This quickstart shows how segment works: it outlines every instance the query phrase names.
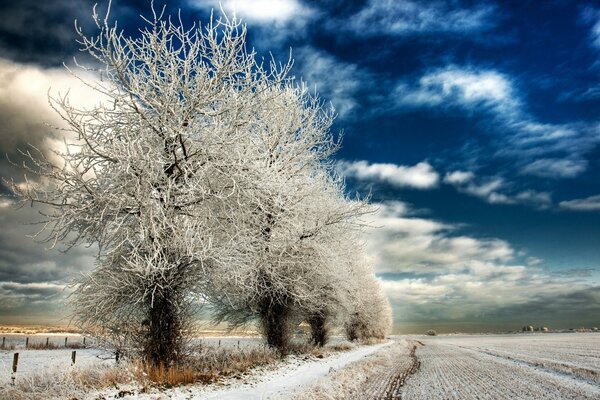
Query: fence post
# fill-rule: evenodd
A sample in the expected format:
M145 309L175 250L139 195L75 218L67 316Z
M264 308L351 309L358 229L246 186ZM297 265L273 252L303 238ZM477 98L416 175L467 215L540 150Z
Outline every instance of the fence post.
M220 348L221 344L221 340L219 340L218 345Z
M64 346L67 347L67 343L68 337L65 337L65 339Z
M46 343L46 347L49 347L49 338L47 337Z
M19 353L14 353L13 360L12 368L11 381L12 385L14 385L16 375L15 377L15 375L17 371L18 365L18 363Z
M5 346L5 337L3 337L2 344L2 348L6 347Z
M12 369L13 373L16 373L17 371L18 365L19 353L14 353L13 360Z
M116 350L115 360L116 364L119 364L120 352L119 350Z
M77 351L73 350L71 355L72 365L75 365L76 357L76 352Z
M86 344L86 339L87 338L83 337L83 346L87 345Z
M28 348L29 340L29 339L27 336L26 339L25 347Z

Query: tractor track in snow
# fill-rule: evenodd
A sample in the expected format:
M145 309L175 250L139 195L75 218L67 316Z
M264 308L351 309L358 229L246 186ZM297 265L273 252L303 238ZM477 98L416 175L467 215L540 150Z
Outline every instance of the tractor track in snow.
M369 394L369 398L380 400L398 400L402 398L401 391L407 379L413 374L417 372L420 367L420 362L416 355L416 349L424 344L418 341L411 341L410 344L411 347L408 359L400 359L394 367L388 374L379 376L371 381L365 392Z

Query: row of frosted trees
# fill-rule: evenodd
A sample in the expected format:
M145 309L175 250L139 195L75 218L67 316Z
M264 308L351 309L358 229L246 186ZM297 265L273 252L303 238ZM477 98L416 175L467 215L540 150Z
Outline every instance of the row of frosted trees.
M363 251L360 239L361 217L373 211L365 201L345 196L343 181L335 174L330 157L339 146L330 131L334 114L288 76L292 64L258 63L254 53L246 50L246 26L225 17L191 29L154 13L136 38L128 37L94 12L98 35L89 37L79 31L82 50L92 56L100 81L87 82L99 96L98 106L83 110L64 96L51 99L51 103L66 123L70 144L56 158L32 150L27 168L39 178L12 187L24 199L44 204L46 239L52 242L98 244L99 251L95 268L76 283L72 300L76 324L103 337L118 337L139 349L139 354L154 364L176 364L198 304L209 304L216 320L235 326L257 322L268 344L287 354L291 334L301 321L310 325L312 342L323 346L332 326L343 327L351 339L384 337L391 324L391 313Z

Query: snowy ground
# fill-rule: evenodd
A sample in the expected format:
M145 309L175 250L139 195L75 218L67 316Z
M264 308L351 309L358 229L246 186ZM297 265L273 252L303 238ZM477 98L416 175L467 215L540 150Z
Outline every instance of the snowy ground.
M600 399L600 334L575 333L571 334L548 334L444 336L418 339L425 345L417 347L416 355L421 364L419 371L409 378L401 392L402 398L409 399L548 399Z
M152 400L165 399L329 399L470 399L600 399L600 333L541 334L510 335L461 335L431 337L421 336L401 336L382 344L356 347L348 351L331 354L321 359L314 356L291 356L274 364L257 368L249 373L210 385L191 385L161 390L154 388L149 393L139 394L139 388L134 386L89 393L85 398L106 400L120 398ZM100 363L114 363L113 359L103 360L106 354L96 349L78 349L76 367L70 365L70 349L46 350L26 350L20 345L13 351L0 351L0 385L7 383L13 352L20 351L19 376L41 369L82 368ZM203 344L215 346L243 347L263 345L261 339L244 337L206 337L201 339ZM55 338L64 342L64 335Z
M394 342L389 341L381 344L361 346L349 351L330 355L321 359L310 356L291 356L277 365L259 368L248 376L242 381L227 381L223 384L187 386L159 391L154 389L149 393L139 394L136 388L124 388L133 394L123 397L147 400L170 399L242 400L267 399L287 399L289 393L302 387L309 387L320 379L335 371L342 369L352 363L363 359L382 350ZM123 389L107 390L90 394L89 399L95 399L102 398L107 400L111 399L122 398Z

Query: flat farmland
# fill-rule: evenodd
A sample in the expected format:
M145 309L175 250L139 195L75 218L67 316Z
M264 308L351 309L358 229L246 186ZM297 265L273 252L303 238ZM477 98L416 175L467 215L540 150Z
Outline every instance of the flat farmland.
M433 337L417 338L422 345L417 347L416 355L421 367L406 382L399 394L403 399L600 399L600 333L577 333L545 334L439 336Z

